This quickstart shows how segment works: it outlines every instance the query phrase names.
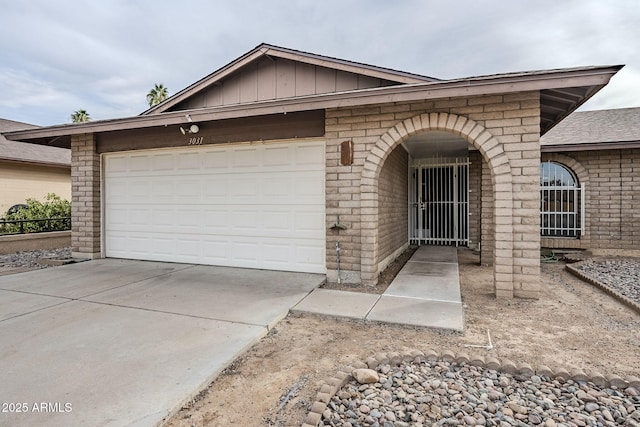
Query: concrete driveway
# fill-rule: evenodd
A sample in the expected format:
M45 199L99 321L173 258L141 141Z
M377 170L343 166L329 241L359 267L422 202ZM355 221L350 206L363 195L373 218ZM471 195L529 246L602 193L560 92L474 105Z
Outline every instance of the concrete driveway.
M104 259L0 277L0 426L68 426L72 425L113 426L150 426L158 424L171 412L203 388L233 360L257 341L296 304L325 279L322 275L111 259Z

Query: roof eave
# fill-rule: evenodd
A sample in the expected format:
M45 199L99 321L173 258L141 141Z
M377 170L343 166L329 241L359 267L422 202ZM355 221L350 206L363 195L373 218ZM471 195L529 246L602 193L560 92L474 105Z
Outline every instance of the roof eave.
M24 164L33 166L50 167L66 169L71 169L71 163L65 163L53 162L30 160L21 159L6 157L2 157L4 158L0 158L0 162L16 163L20 164Z
M309 110L357 106L395 102L436 99L450 97L472 96L531 91L539 91L547 89L581 87L603 87L622 66L607 66L551 72L547 74L526 74L464 79L448 81L402 85L282 99L163 113L93 122L70 124L27 130L10 132L3 134L7 139L19 141L39 143L46 145L54 145L55 139L77 134L93 133L173 125L241 117ZM575 108L583 103L579 102Z
M550 153L553 152L586 151L616 150L629 149L640 149L640 141L614 141L610 142L584 143L558 144L541 144L541 151Z

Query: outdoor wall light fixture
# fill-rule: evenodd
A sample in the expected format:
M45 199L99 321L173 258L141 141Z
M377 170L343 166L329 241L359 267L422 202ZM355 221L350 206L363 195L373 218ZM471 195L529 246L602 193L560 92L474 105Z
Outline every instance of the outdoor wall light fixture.
M190 134L195 134L199 132L199 128L196 124L192 124L192 125L185 129L185 128L181 126L180 129L180 130L183 135Z

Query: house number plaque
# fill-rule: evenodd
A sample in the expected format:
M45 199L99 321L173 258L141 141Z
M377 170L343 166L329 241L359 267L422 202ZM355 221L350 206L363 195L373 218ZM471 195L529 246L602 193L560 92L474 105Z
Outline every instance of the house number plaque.
M204 137L200 136L201 137L190 137L187 143L187 145L202 145L204 140Z

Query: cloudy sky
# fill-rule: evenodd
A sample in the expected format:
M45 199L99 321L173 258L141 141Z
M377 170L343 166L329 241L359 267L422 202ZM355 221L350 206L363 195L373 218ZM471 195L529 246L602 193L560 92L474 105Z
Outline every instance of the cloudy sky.
M165 84L171 95L264 42L294 49L447 79L497 73L594 65L626 64L609 85L583 106L583 110L640 106L640 5L637 0L342 0L207 1L203 0L100 0L93 1L49 0L0 0L0 117L40 125L69 123L72 111L85 108L95 120L137 115L147 108L146 93L157 83Z

